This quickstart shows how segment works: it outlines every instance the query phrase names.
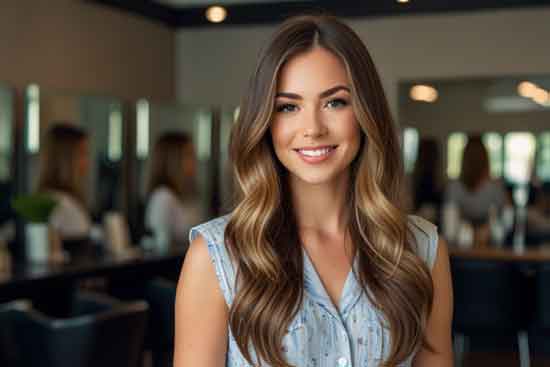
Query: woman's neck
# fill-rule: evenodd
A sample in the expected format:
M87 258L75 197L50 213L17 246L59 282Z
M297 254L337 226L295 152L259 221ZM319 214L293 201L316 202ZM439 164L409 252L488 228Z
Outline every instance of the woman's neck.
M311 230L329 234L341 234L345 232L347 228L348 218L348 189L349 175L342 175L342 177L330 182L321 184L310 184L293 176L289 177L289 183L292 196L292 202L299 230Z

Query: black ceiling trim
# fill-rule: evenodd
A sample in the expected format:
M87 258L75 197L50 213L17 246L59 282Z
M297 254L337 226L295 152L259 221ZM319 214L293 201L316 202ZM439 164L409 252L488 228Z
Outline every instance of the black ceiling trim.
M412 0L408 3L401 4L394 0L335 0L301 1L241 4L227 5L228 16L223 23L215 24L208 22L205 18L206 7L175 8L148 0L87 0L121 9L153 19L174 28L218 27L220 26L269 24L278 22L292 15L307 13L326 13L347 18L395 16L405 15L479 11L486 10L529 8L533 7L550 6L550 0L426 0Z
M178 11L173 8L147 0L84 0L86 1L105 5L127 11L150 19L164 24L170 27L176 28L181 26L178 17Z

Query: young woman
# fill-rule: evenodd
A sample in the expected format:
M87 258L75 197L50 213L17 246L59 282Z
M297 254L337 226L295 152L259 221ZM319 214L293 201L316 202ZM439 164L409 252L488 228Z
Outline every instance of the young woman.
M148 200L145 217L145 226L157 236L163 237L171 243L187 244L187 234L192 225L196 225L200 221L199 211L196 205L191 204L195 202L193 198L196 166L194 148L190 137L184 133L176 132L170 132L162 135L157 141L153 150L148 188Z
M445 195L445 202L455 202L460 210L462 217L476 225L481 225L487 223L489 219L489 208L493 207L499 211L503 209L509 202L504 188L500 181L491 179L488 153L479 135L474 135L469 137L463 153L460 179L449 183Z
M80 128L71 124L60 123L52 126L46 133L41 159L40 175L38 181L38 191L52 194L58 202L50 218L50 223L58 232L62 239L81 239L89 236L92 222L86 204L86 184L90 167L88 134Z
M446 245L438 238L435 226L417 217L407 217L399 207L402 171L398 141L378 74L364 44L349 27L330 17L305 16L292 18L283 24L262 54L232 133L231 154L242 195L235 209L227 216L215 219L193 229L190 236L192 241L181 272L176 301L175 366L397 366L452 366L451 335L452 294Z

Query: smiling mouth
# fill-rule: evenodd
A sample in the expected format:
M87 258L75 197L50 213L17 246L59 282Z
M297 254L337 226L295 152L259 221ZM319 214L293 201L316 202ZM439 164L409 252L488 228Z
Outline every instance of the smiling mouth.
M311 157L313 158L327 156L339 146L336 145L329 145L331 146L326 146L311 148L303 148L293 149L301 155L307 157Z

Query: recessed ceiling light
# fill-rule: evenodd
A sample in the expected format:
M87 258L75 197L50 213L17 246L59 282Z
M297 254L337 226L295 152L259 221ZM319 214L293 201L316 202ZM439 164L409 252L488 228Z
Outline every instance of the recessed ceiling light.
M549 100L549 93L545 90L541 88L537 88L535 92L534 93L533 97L532 97L535 102L539 104L544 104L548 102Z
M398 3L403 3L401 4L405 3L408 3L410 1L408 0L397 0Z
M227 15L227 12L225 8L220 6L212 6L206 9L206 17L210 22L215 23L219 23L224 21Z
M519 83L517 89L519 94L523 97L529 98L533 96L535 91L537 90L537 86L536 85L532 83L527 81L522 81L524 82Z
M410 97L412 100L425 102L432 103L436 101L438 97L438 93L435 88L427 85L414 85L410 90Z

